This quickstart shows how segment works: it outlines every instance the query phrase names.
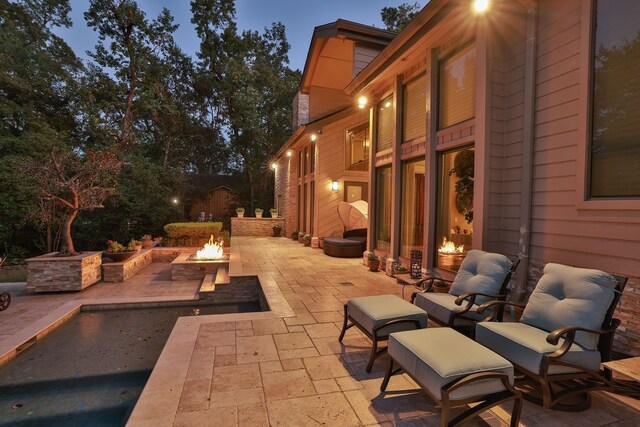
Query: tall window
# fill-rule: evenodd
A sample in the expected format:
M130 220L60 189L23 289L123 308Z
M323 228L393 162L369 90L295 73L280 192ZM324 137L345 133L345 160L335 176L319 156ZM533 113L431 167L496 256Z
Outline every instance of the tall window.
M403 142L407 142L417 138L425 136L426 132L426 91L427 79L425 74L412 80L404 86L403 130Z
M349 130L346 135L347 139L347 170L358 171L368 171L369 155L369 123L364 124Z
M310 154L309 152L310 158L310 171L312 174L315 170L315 162L316 158L315 154L316 150L316 143L314 142L312 142L310 146Z
M392 147L394 136L394 118L393 97L389 96L381 101L377 106L377 115L376 150L377 152Z
M386 252L388 252L390 248L391 224L391 206L392 178L391 174L392 170L391 165L382 167L376 169L376 243L375 245L376 249Z
M425 206L425 159L407 162L403 165L402 178L402 193L400 255L409 258L411 249L422 249L423 245Z
M439 69L439 109L438 114L439 130L475 117L475 87L476 61L475 46L471 44L455 52L440 62Z
M640 2L623 0L597 0L596 5L596 23L593 68L593 83L592 130L590 152L590 197L640 197L640 79L638 71L640 60Z
M472 147L440 154L439 163L439 180L438 209L436 233L437 253L436 265L440 268L457 271L468 250L471 249L473 232L473 200L474 178L474 152Z

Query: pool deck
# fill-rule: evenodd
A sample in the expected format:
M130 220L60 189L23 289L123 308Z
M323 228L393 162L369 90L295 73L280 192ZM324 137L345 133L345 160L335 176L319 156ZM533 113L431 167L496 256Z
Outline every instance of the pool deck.
M127 426L312 426L316 425L355 426L365 425L400 426L439 425L439 410L407 375L394 376L383 395L379 390L388 358L384 356L378 358L371 373L364 372L371 343L354 328L348 331L342 344L337 341L342 324L343 305L350 297L383 294L400 295L402 287L382 272L372 273L357 259L341 259L325 256L322 252L285 238L235 237L232 241L230 276L258 275L273 311L268 312L189 317L179 319L129 420ZM9 290L13 298L11 306L0 314L0 357L30 336L78 310L82 304L109 304L197 299L198 281L170 281L169 264L153 264L124 283L99 283L79 293L26 295L24 284L0 284L0 290ZM640 425L640 401L596 391L591 410L579 413L549 411L525 401L521 426L561 426ZM510 403L488 412L468 425L506 426L509 422Z

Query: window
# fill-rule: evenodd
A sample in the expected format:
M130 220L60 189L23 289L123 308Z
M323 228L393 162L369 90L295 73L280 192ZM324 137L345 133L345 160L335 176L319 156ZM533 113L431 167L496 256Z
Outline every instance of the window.
M475 48L472 44L453 53L453 54L441 61L439 68L439 112L438 110L439 130L472 118L475 116L475 75L476 71L475 52Z
M376 150L377 152L392 147L394 136L394 118L393 97L389 96L380 102L377 107L377 117Z
M299 151L298 152L298 178L301 178L303 175L303 166L302 150L301 150Z
M353 182L345 181L344 186L344 201L350 203L360 200L368 201L368 184L365 182Z
M356 171L368 171L369 155L369 124L366 123L357 127L347 131L347 170Z
M316 150L316 144L317 143L313 142L310 147L310 171L312 174L315 170L315 162L316 158L315 154Z
M376 235L376 249L389 253L390 246L391 226L391 215L392 177L391 175L392 169L390 165L376 169Z
M590 149L590 171L589 194L591 198L612 197L640 197L640 142L638 138L640 134L640 79L638 75L638 65L640 61L640 2L632 2L624 0L597 0L596 8L595 43L593 57L593 92L591 142Z
M422 249L423 245L424 228L425 202L424 196L425 190L425 160L421 159L414 161L404 163L402 173L402 199L400 249L400 256L409 258L411 249Z
M407 142L420 137L424 137L426 133L426 89L427 79L425 74L412 80L404 86L403 130L403 142Z
M473 148L467 148L441 154L439 159L438 208L436 233L437 255L436 266L448 270L457 271L467 252L472 247L473 226L474 154Z
M309 234L314 235L314 209L315 205L314 201L315 197L315 181L311 181L310 184L310 215L309 230Z

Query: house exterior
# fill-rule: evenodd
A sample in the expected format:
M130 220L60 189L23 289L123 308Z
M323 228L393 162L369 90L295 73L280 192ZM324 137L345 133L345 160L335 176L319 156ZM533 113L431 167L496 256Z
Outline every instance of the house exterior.
M522 258L513 283L512 299L525 300L541 275L544 265L551 262L603 270L630 278L615 316L622 321L615 343L617 351L640 355L640 82L637 71L640 64L640 3L617 0L493 0L486 12L476 13L470 0L431 0L403 31L343 88L353 104L365 96L370 113L369 196L369 250L386 257L388 266L397 261L407 265L412 250L422 250L422 267L452 278L465 254L471 247Z
M274 205L285 220L284 235L290 235L293 230L310 234L316 238L312 241L317 247L318 237L343 235L344 227L337 214L337 206L340 201L368 200L369 161L369 110L356 108L349 95L344 92L344 87L395 37L395 33L364 25L342 20L315 28L298 92L294 100L294 133L279 151L273 166L275 170L275 196Z

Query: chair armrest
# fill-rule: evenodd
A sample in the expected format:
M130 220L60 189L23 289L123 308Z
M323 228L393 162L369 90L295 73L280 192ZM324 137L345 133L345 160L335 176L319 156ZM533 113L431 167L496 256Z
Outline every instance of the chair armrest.
M494 311L491 316L482 321L493 321L498 314L496 310L494 310L494 306L509 306L525 308L525 304L510 302L499 300L494 300L483 303L477 310L477 313L481 315L488 309L490 308Z
M414 285L422 290L413 292L410 301L413 304L418 293L431 292L433 285L436 280L440 281L444 283L452 283L452 281L448 280L438 277L433 277L429 276L422 279L415 283ZM427 285L425 286L425 282Z
M455 303L456 305L461 306L463 302L468 299L466 302L466 304L461 311L456 312L456 314L463 314L469 311L472 307L475 301L478 296L482 296L490 298L497 300L504 297L506 298L507 294L503 294L495 295L480 293L466 293L462 294L456 298Z
M576 332L581 331L601 335L605 335L613 333L621 323L618 319L613 319L612 324L604 329L592 329L575 326L571 326L558 328L550 332L546 339L549 344L557 345L561 337L565 336L563 344L554 352L546 356L550 359L559 358L566 354L574 343Z

